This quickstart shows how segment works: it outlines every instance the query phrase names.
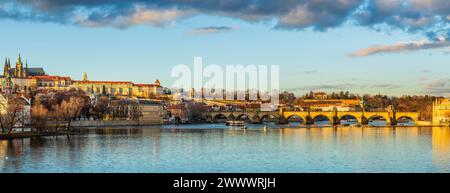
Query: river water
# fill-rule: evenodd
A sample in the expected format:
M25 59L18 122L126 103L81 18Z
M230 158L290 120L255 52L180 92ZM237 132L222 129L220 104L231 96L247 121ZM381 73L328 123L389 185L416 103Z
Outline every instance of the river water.
M265 128L261 125L249 125L247 129L227 127L222 124L170 125L146 127L83 129L83 134L70 136L70 141L64 136L28 139L0 140L0 172L168 172L450 172L450 128L428 127L360 127L356 126L322 127L313 126L306 128L301 128L291 125L272 125Z

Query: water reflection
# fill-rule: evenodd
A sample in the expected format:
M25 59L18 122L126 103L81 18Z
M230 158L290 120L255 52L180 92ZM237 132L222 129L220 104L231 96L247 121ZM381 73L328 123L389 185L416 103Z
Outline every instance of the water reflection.
M0 172L450 172L450 128L426 127L359 127L355 126L290 128L276 128L280 125L268 124L264 130L262 125L249 125L248 129L226 127L220 124L190 125L130 128L110 128L86 130L83 134L71 137L70 144L65 136L10 140L0 140Z
M450 162L450 129L448 128L436 128L432 130L432 137L433 135L432 143L432 147L433 163L437 170L441 172L449 172Z

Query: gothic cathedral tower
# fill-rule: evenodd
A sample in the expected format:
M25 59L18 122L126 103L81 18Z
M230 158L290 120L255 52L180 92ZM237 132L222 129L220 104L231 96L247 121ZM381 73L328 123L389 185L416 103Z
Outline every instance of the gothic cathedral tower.
M9 75L10 75L10 70L11 68L9 59L6 58L5 60L4 71L3 76L5 76L5 77Z
M24 70L23 66L23 62L22 62L20 54L19 55L19 56L17 60L15 69L14 73L14 77L21 78L25 78L26 76L26 72Z

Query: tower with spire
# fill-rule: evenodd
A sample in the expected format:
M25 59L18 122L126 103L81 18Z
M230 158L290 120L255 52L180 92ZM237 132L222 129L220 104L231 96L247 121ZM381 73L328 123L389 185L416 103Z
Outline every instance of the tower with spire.
M82 76L82 81L88 81L88 77L86 72L84 72Z
M28 62L26 58L26 63L24 71L24 77L27 77L28 75Z
M6 76L10 75L10 68L11 70L10 62L8 58L5 58L5 60L4 71L3 76L7 77Z
M13 91L13 82L11 78L10 73L7 73L6 77L5 78L2 83L3 92L7 94L11 94Z
M27 77L26 76L26 74L23 68L23 63L21 59L21 55L19 53L19 56L17 60L16 65L14 72L14 77L21 78Z

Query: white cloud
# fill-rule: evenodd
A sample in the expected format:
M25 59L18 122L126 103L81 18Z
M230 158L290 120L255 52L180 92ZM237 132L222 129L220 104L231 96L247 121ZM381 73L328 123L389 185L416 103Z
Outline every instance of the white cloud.
M75 16L75 23L81 26L86 27L95 27L112 26L120 28L125 28L134 25L144 24L148 24L156 26L162 26L178 19L193 15L195 12L191 10L165 9L153 9L147 8L140 6L135 6L131 13L118 16L112 16L107 13L104 14L100 13L95 13L96 17L92 18L92 13L88 12L81 12Z
M351 56L357 57L361 57L373 55L383 53L391 53L409 51L440 48L445 48L450 46L450 41L441 38L441 39L434 41L424 40L415 42L403 43L399 43L392 45L383 45L373 46L359 50L351 54Z
M437 79L439 80L435 80L428 82L420 84L420 86L422 86L425 92L425 93L440 96L450 96L450 79Z
M197 28L193 30L188 34L194 35L207 34L215 33L226 32L230 31L237 30L241 27L237 26L233 26L233 27L226 26L211 26L207 27Z

